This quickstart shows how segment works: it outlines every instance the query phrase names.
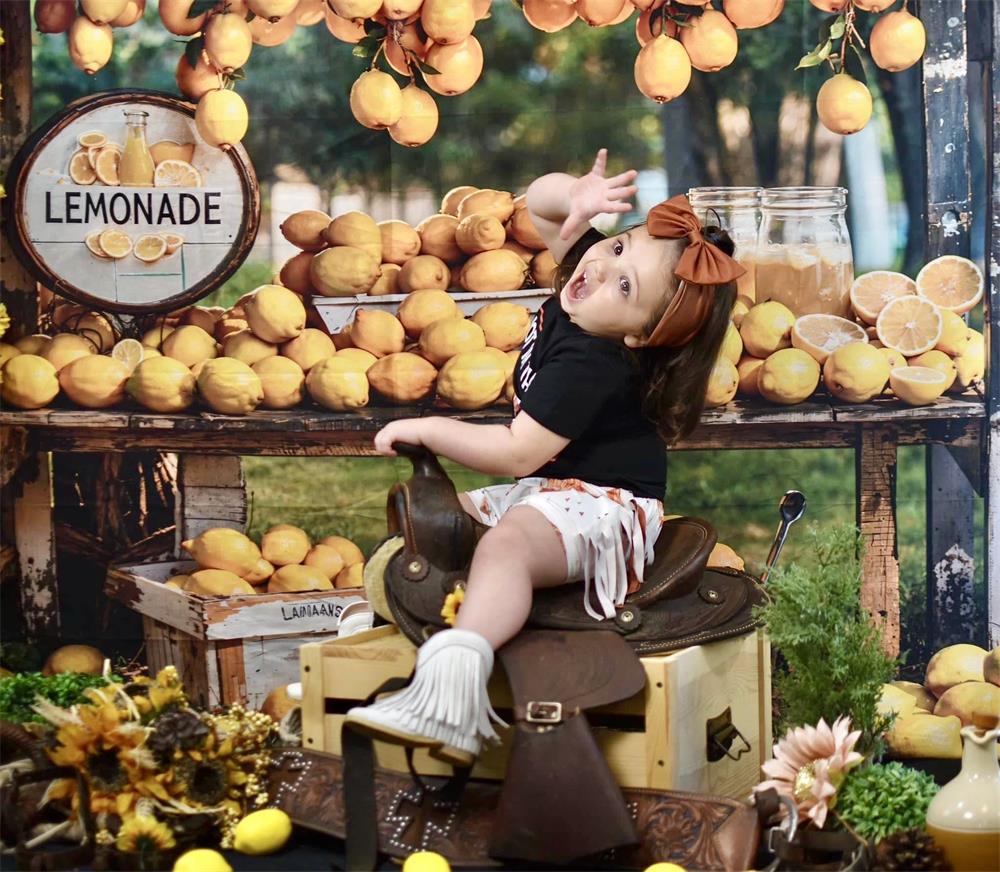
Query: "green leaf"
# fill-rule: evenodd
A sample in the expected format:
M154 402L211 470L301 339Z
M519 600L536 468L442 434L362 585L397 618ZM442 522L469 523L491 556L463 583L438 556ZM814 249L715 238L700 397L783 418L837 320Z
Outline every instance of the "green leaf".
M829 56L832 50L832 41L828 40L820 45L819 45L811 52L802 57L795 69L800 69L818 66L824 62Z
M185 50L185 57L188 63L193 69L197 64L204 46L204 38L200 36L193 38L186 43Z
M188 12L186 17L189 19L195 18L212 9L217 5L217 0L194 0L194 1Z
M845 16L841 14L832 22L828 36L833 39L838 39L844 36L846 29L846 23Z
M845 69L842 70L861 82L867 85L867 76L864 64L863 57L855 44L851 43L850 48L845 57Z

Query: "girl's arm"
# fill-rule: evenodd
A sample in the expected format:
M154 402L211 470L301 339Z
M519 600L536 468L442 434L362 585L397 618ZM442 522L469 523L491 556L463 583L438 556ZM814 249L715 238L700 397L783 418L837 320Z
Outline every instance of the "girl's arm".
M528 475L561 452L570 440L547 429L522 411L515 417L510 426L474 424L443 417L395 420L376 434L374 445L379 454L394 456L392 444L398 441L425 446L432 452L443 456L483 474L513 477Z
M526 203L531 219L557 262L561 262L564 256L590 226L590 219L603 212L629 212L632 207L626 200L637 192L637 187L630 184L637 175L636 170L629 170L609 179L604 177L607 155L607 149L600 149L590 173L579 178L563 173L553 173L536 179L526 191Z

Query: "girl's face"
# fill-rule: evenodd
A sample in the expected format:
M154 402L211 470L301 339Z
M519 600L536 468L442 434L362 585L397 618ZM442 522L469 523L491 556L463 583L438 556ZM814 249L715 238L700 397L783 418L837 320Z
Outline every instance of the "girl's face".
M560 300L563 309L574 323L588 333L621 341L630 347L641 347L646 341L645 329L656 313L662 309L669 268L668 260L678 247L678 241L651 237L643 226L593 244L585 253L561 291Z

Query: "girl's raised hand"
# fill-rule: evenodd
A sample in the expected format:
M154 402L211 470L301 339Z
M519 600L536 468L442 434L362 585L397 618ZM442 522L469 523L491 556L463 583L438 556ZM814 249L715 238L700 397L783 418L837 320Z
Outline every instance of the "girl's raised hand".
M587 174L577 179L569 188L570 211L560 230L560 238L569 239L578 228L600 213L616 212L621 213L630 211L633 207L627 200L639 190L633 183L637 175L637 171L631 169L610 178L605 178L607 155L607 149L603 148L598 151L592 170Z

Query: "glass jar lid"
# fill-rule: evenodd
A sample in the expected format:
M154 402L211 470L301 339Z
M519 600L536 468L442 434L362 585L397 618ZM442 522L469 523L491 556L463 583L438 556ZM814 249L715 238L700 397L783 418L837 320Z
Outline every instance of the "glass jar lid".
M802 187L783 187L767 188L763 190L761 202L762 208L769 211L773 210L807 212L832 209L841 211L846 208L847 189L842 187Z
M757 209L760 204L762 189L758 187L716 186L704 186L689 189L688 194L689 200L693 208L710 208Z

